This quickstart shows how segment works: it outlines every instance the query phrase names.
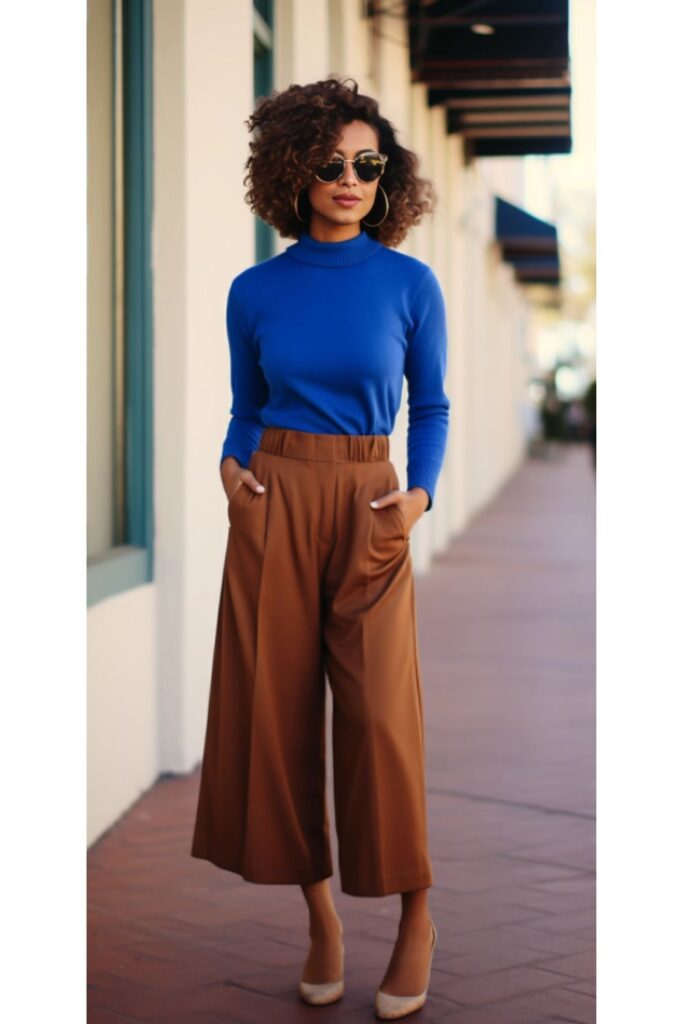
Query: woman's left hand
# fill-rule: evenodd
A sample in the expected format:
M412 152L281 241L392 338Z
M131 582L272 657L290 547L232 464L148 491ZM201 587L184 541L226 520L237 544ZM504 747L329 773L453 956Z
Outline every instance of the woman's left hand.
M370 502L371 507L379 509L391 504L397 504L401 507L407 524L409 534L415 523L425 511L429 500L426 490L421 487L414 487L407 491L394 490L381 497Z

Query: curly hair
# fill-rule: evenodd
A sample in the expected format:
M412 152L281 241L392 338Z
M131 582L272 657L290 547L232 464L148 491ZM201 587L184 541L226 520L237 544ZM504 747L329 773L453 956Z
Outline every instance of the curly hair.
M364 227L368 234L389 247L399 246L412 226L419 223L424 214L433 212L437 196L432 182L417 175L418 156L397 142L395 129L390 121L380 115L377 100L358 92L358 83L352 78L341 79L336 75L329 75L326 79L305 85L292 84L285 90L261 98L245 123L254 136L249 142L250 154L245 165L247 173L243 181L249 187L245 199L252 211L286 238L299 238L308 226L295 217L293 198L310 183L316 169L331 158L344 125L359 119L374 127L379 135L379 150L390 157L380 182L389 199L389 213L379 227ZM305 206L300 203L300 213L305 213Z

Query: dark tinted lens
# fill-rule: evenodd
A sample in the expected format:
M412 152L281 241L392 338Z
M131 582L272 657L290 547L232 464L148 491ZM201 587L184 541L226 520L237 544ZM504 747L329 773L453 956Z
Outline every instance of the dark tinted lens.
M342 174L344 166L343 161L339 160L334 160L318 169L316 173L319 179L326 182L332 182L337 180Z
M378 154L363 154L355 162L355 167L359 178L366 182L374 181L382 174L383 164Z

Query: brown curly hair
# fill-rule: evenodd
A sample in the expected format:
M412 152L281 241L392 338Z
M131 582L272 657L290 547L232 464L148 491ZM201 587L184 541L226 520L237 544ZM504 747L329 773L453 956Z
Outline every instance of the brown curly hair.
M250 154L245 165L248 173L243 180L248 187L246 200L252 211L286 238L299 238L308 226L297 219L293 206L294 197L311 182L315 169L329 160L344 126L354 120L361 120L374 127L379 135L379 150L390 157L380 182L389 199L389 213L381 224L375 228L362 226L367 233L388 247L397 247L425 213L432 213L436 202L436 192L431 182L417 175L418 157L398 143L393 125L380 115L377 100L358 92L358 83L352 78L341 79L336 75L329 75L326 79L302 86L293 83L285 90L261 98L245 123L254 136L249 142ZM377 220L384 210L383 201L379 213L372 213L368 219ZM307 205L299 201L299 212L306 216Z

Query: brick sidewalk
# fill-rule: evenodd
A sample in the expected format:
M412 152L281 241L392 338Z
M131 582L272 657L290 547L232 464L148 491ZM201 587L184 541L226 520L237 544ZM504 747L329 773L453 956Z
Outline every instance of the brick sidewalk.
M575 446L550 461L527 461L494 501L416 583L427 736L430 838L435 877L430 903L439 931L427 1005L407 1019L457 1024L594 1023L594 746L594 483L587 450ZM390 957L400 905L399 896L363 899L339 893L335 862L333 886L345 928L347 993L339 1003L319 1009L301 1003L295 989L308 946L306 905L297 886L259 886L188 856L199 773L160 781L89 851L88 1021L93 1024L133 1021L173 1024L230 1022L371 1021L373 993ZM332 829L334 816L329 768L328 795Z

